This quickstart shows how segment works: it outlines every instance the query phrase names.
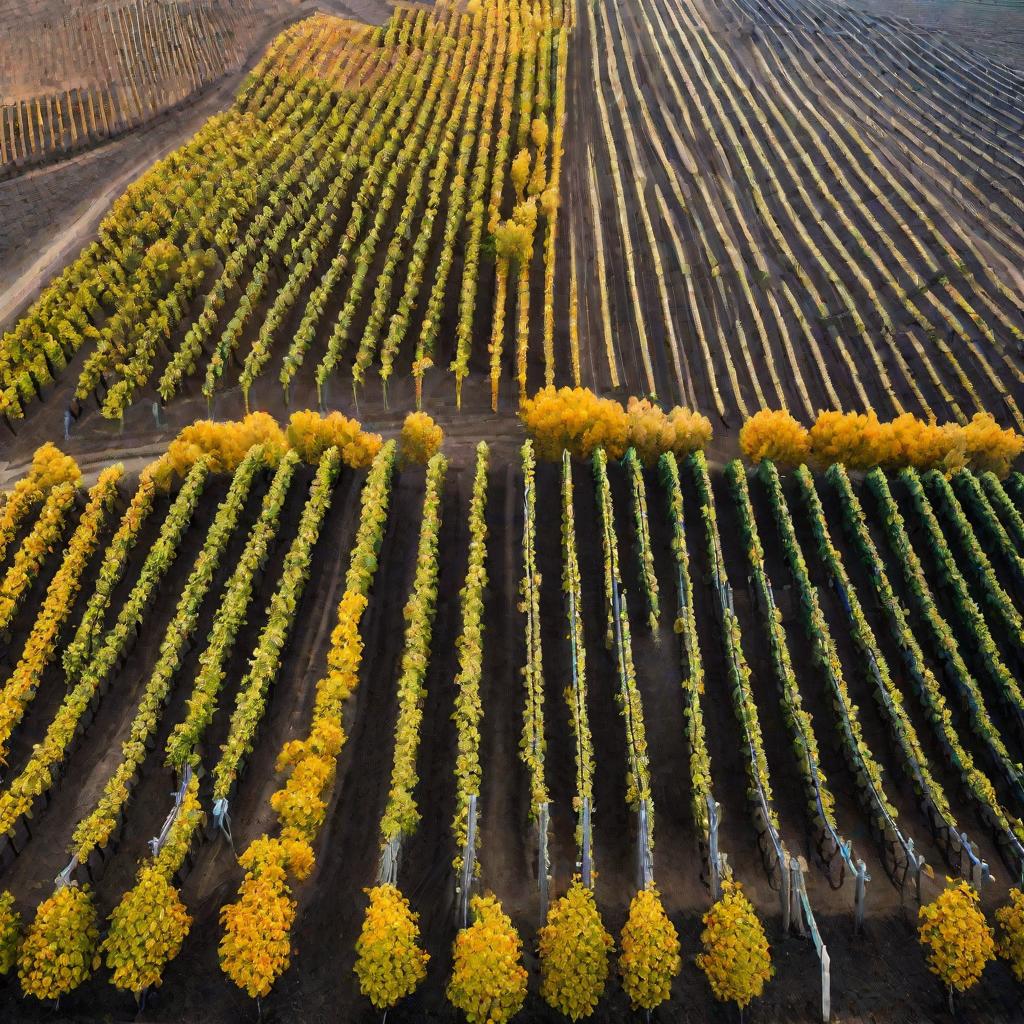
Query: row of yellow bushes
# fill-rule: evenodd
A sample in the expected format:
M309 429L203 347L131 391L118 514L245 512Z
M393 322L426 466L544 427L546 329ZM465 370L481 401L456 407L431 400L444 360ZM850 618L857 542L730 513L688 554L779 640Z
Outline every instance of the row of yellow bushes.
M865 413L821 412L809 429L785 410L762 410L746 421L739 435L744 457L755 463L768 458L785 468L808 463L823 467L838 462L852 469L915 467L921 469L993 471L998 477L1006 477L1015 459L1024 453L1024 436L999 426L992 414L978 412L968 424L927 422L908 413L882 423L873 411ZM588 389L548 386L523 403L519 415L541 458L558 459L566 448L575 458L586 459L600 446L613 458L621 458L629 446L635 448L645 465L653 465L661 454L670 450L679 456L707 447L712 438L712 425L705 415L680 407L664 410L648 401L630 397L626 408L612 398L600 397Z
M884 423L873 413L822 412L808 429L786 410L762 410L746 421L739 434L743 455L755 464L767 458L784 468L806 463L822 467L838 462L852 469L913 467L920 470L936 468L949 473L965 468L980 472L990 470L1003 479L1024 450L1024 436L1000 426L989 413L977 413L968 424L930 422L907 413ZM522 403L519 415L541 458L556 461L566 449L577 459L588 459L599 446L613 459L620 459L631 446L645 465L652 466L664 451L681 456L707 447L713 437L709 418L681 406L665 410L645 399L629 398L626 407L613 399L598 396L587 388L548 387ZM295 449L304 461L315 466L326 449L337 445L347 466L365 469L382 446L381 435L365 431L359 422L335 411L325 416L308 409L293 414L284 430L268 413L255 412L236 422L198 421L179 432L153 473L158 484L166 489L175 475L182 478L200 455L213 456L212 472L233 472L251 446L262 442L272 465L286 449ZM408 414L400 436L400 456L403 464L425 464L443 443L443 431L426 412Z
M211 472L232 473L254 444L263 444L269 466L275 466L285 452L293 448L306 463L316 466L327 449L338 446L344 463L351 468L367 468L382 446L381 435L364 431L360 422L335 411L323 416L312 409L293 413L285 429L267 412L252 412L242 420L219 422L202 419L182 429L152 471L157 486L168 489L175 476L183 478L198 458L204 455L212 459ZM425 463L442 446L443 430L425 413L415 411L406 417L400 439L400 450L403 463Z
M1002 429L990 414L978 412L966 426L955 423L939 424L905 414L884 423L873 413L822 412L809 430L785 410L762 410L746 421L740 433L740 445L745 457L756 464L767 458L785 468L807 463L824 466L839 462L851 469L896 469L909 466L922 470L936 468L948 473L967 468L980 472L990 470L1002 479L1008 474L1014 460L1024 452L1024 437L1009 429Z
M663 452L670 451L683 455L706 446L712 438L712 426L706 416L681 407L665 411L645 399L630 398L626 408L613 399L598 397L589 389L547 386L522 403L519 415L535 444L538 456L550 460L560 459L564 448L578 459L588 459L596 448L603 447L610 458L619 459L632 446L645 465L652 466Z

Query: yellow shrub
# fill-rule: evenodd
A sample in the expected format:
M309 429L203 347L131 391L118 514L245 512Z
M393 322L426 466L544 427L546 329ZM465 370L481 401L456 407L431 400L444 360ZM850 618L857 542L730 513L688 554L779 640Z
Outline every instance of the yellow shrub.
M68 482L78 485L82 484L82 477L78 466L73 458L65 454L51 442L46 442L34 452L29 478L34 485L45 493L58 484Z
M200 420L184 428L170 444L166 453L153 473L154 479L161 488L169 487L174 475L183 478L201 456L206 455L211 459L210 470L214 473L233 473L253 445L263 443L267 465L275 467L288 447L284 433L274 418L264 412L254 412L239 421L220 422Z
M160 986L166 964L176 957L190 929L191 921L177 891L158 868L146 864L140 871L137 883L119 903L110 916L110 930L102 946L108 968L112 971L111 983L116 987L139 995L147 988Z
M491 894L473 897L471 904L473 923L458 933L453 946L453 974L447 988L448 1000L458 1009L462 1010L470 1024L506 1024L523 1006L527 992L528 975L522 964L522 943L509 917L503 912L499 901Z
M987 963L993 959L995 947L992 930L988 926L980 907L978 894L968 882L947 879L947 887L932 903L919 907L919 940L926 949L928 968L952 990L963 992L977 983Z
M402 428L400 440L400 458L403 465L416 464L425 465L441 448L444 438L444 432L429 415L423 412L411 412L406 417Z
M787 410L761 410L745 422L740 432L739 438L742 452L746 458L756 464L767 458L783 468L799 466L807 461L810 449L808 431Z
M1012 430L1001 428L990 414L978 413L965 427L955 423L940 424L920 419L908 413L882 423L873 411L862 413L821 412L808 432L788 412L763 410L747 420L740 432L740 442L744 455L753 462L770 459L783 466L811 460L822 467L839 462L851 469L868 469L880 466L889 470L910 466L919 470L938 469L947 475L965 467L980 472L990 469L1000 477L1008 475L1012 464L1024 451L1024 437Z
M912 466L919 469L944 468L951 471L961 467L965 457L962 447L958 443L962 429L956 424L941 425L921 420L909 413L905 413L893 420L881 425L881 436L879 444L879 463L883 468L896 469Z
M499 257L522 264L527 262L532 258L534 236L538 214L537 201L535 196L518 203L514 208L511 217L497 225L494 232L496 253Z
M711 421L701 414L682 407L675 407L666 412L648 400L630 397L627 406L628 428L628 445L634 448L644 465L650 467L656 463L661 454L670 451L681 457L704 447L712 440Z
M613 939L604 928L592 891L584 886L578 876L573 879L567 894L554 902L549 909L547 921L538 934L542 976L541 995L549 1005L575 1021L592 1014L604 991L609 971L608 958L614 947Z
M701 935L703 951L696 959L697 965L704 973L716 998L724 1002L733 1001L742 1009L762 993L765 985L774 974L768 942L762 925L739 883L732 880L724 880L722 887L722 896L703 916L704 929Z
M425 977L429 955L419 947L418 915L411 911L408 901L394 885L386 884L366 890L370 898L360 936L356 943L357 959L354 969L359 981L361 992L379 1009L388 1009L415 990Z
M292 413L286 433L287 442L308 465L318 465L323 453L333 446L338 447L344 464L352 468L367 468L382 445L381 435L364 432L359 421L346 417L339 412L332 412L323 417L313 409Z
M851 469L867 469L882 464L886 454L884 433L876 414L872 411L865 413L843 413L829 411L820 413L810 432L810 443L814 459L818 464L825 466L839 462Z
M680 945L677 932L664 910L658 889L653 884L637 893L631 902L629 915L621 935L621 953L619 964L624 989L634 1009L650 1010L669 999L672 982L681 969Z
M1010 902L996 911L995 915L998 927L997 952L1002 959L1006 960L1018 982L1024 982L1024 894L1019 888L1012 888L1009 894ZM2 967L2 945L0 945L0 967Z
M96 911L89 886L73 884L59 888L38 906L35 919L27 929L18 957L18 975L23 992L40 1000L55 1000L72 991L90 977L100 964L98 949L99 934Z
M21 917L14 905L14 897L8 890L0 894L0 977L8 974L16 963L21 934Z
M271 837L265 834L253 840L239 858L239 863L242 868L253 875L269 875L275 877L291 874L301 881L307 877L314 863L314 854L307 841L292 829L285 829L280 837Z
M558 460L565 448L577 459L589 459L596 447L603 447L610 459L620 459L628 447L634 447L643 464L652 467L663 452L671 451L681 456L705 447L712 438L712 426L707 417L682 407L674 407L666 412L648 400L630 397L626 411L613 399L599 397L589 389L547 386L522 403L519 415L528 433L534 439L538 456L549 461Z
M224 931L219 947L220 968L240 988L254 998L266 996L277 979L290 965L290 933L296 910L287 882L287 849L278 841L264 836L252 843L239 861L247 870L236 901L221 908L220 916Z
M166 453L154 466L152 476L158 487L168 490L175 476L183 478L200 456L207 455L212 461L209 469L214 473L230 473L236 468L253 445L263 444L267 466L274 469L287 449L294 448L305 462L316 466L325 451L334 446L338 446L343 463L353 468L366 468L383 445L380 435L364 431L360 423L337 412L323 416L310 409L292 414L286 431L266 412L253 412L241 420L220 422L200 420L184 428L169 445Z
M711 421L704 415L688 408L676 406L669 410L667 416L673 431L671 450L678 456L704 449L711 442L713 434Z
M630 421L621 406L613 400L599 397L587 389L547 386L522 403L519 415L529 435L534 439L538 457L549 460L559 460L565 448L577 459L588 459L596 447L604 447L610 458L621 458L627 447Z
M517 195L522 196L530 174L531 162L529 151L524 148L516 155L511 164L510 176Z
M963 430L963 444L969 465L977 472L990 470L999 478L1004 478L1009 474L1012 462L1024 452L1024 437L1011 430L1000 428L992 416L987 413L977 413Z

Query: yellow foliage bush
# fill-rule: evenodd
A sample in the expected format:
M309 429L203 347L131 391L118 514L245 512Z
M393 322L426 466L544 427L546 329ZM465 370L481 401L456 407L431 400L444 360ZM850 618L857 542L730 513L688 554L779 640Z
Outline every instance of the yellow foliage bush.
M52 442L46 442L34 452L31 468L28 477L34 487L45 493L57 485L67 482L80 486L82 482L81 472L75 460L61 451Z
M1012 464L1024 451L1024 437L1009 429L1000 428L990 413L977 413L966 427L962 428L963 446L969 467L978 472L991 471L1001 479L1008 475Z
M666 412L648 400L630 397L627 404L628 432L628 445L634 448L645 466L654 466L661 454L670 451L681 457L699 449L705 448L712 438L712 426L710 420L700 413L681 407L675 407Z
M885 457L884 437L880 422L874 412L862 413L843 413L828 411L820 413L809 433L814 460L822 465L840 463L851 469L867 469L881 464Z
M100 949L105 953L107 967L112 972L111 983L116 987L139 995L148 988L160 986L166 964L176 957L190 929L192 919L183 904L177 891L159 868L147 863L140 871L137 883L116 907L110 917L110 930Z
M596 447L604 447L610 458L622 458L628 443L629 420L621 405L613 400L599 397L587 389L548 386L522 403L519 415L528 433L534 440L538 456L549 461L561 460L563 449L568 449L575 458L588 459Z
M250 845L240 860L246 872L237 901L221 908L220 917L224 931L219 947L220 968L236 985L254 998L267 996L277 978L289 967L291 950L290 933L296 910L287 881L288 852L281 841L264 836Z
M38 906L35 919L26 930L18 958L18 975L23 992L40 1000L55 1000L72 991L85 981L101 965L98 949L99 933L97 915L89 885L70 884L59 888Z
M941 425L921 420L908 412L893 420L876 426L878 437L872 444L881 467L888 469L897 469L911 466L922 469L929 468L939 468L946 472L953 472L966 466L966 451L956 442L962 429L956 424Z
M458 933L453 946L453 974L447 988L448 1000L458 1009L462 1010L470 1024L505 1024L522 1008L527 992L528 975L522 964L522 942L509 917L502 910L500 902L490 893L484 896L474 896L471 902L472 924Z
M75 461L64 454L49 441L35 450L29 471L17 481L0 505L0 563L4 559L7 549L13 541L21 524L34 504L44 500L52 489L60 484L69 483L77 487L81 482L81 474Z
M510 177L517 196L522 196L529 178L531 167L531 160L529 151L524 148L516 155L511 164L510 171Z
M279 871L283 871L301 881L307 878L314 864L314 854L308 842L291 830L286 829L280 837L271 837L265 834L253 840L239 858L239 863L242 868L253 875L270 875L277 877Z
M670 451L682 456L706 446L712 438L712 425L706 416L678 406L666 412L646 399L629 398L627 410L613 399L599 397L589 389L547 386L522 403L519 414L527 432L534 440L538 456L549 461L559 460L566 449L577 459L589 459L596 447L603 447L610 459L619 459L631 445L646 466L654 465L661 454Z
M1011 888L1009 895L1010 900L1008 904L998 909L995 914L998 928L996 949L999 956L1007 962L1018 982L1024 982L1024 894L1019 888ZM2 940L0 940L0 973L2 973ZM0 906L2 906L2 897L0 897Z
M713 435L711 421L701 413L679 406L670 409L666 414L672 431L671 450L679 456L703 449L711 442Z
M394 885L386 884L366 890L369 900L360 936L356 943L357 959L354 969L358 978L361 992L379 1009L388 1009L415 990L425 977L429 956L419 945L418 915L412 912L408 901Z
M223 907L220 915L224 930L219 949L221 968L235 984L254 998L267 995L278 978L289 967L291 949L290 934L296 908L288 881L289 874L301 881L307 878L314 865L314 853L306 839L289 828L279 837L271 837L265 834L252 841L239 858L239 863L246 873L236 901Z
M741 431L740 440L744 455L754 463L768 458L782 465L792 466L805 461L824 467L838 462L850 469L898 469L909 466L920 470L937 469L949 475L964 467L980 472L991 470L1002 479L1008 474L1014 461L1024 452L1024 437L1012 430L1001 428L990 414L979 413L965 426L954 423L940 424L922 420L908 413L882 423L873 411L862 413L821 412L808 432L788 412L763 410L747 420Z
M21 936L21 917L14 905L14 895L8 891L0 893L0 977L7 975L15 965Z
M205 455L210 459L210 471L214 473L228 473L234 471L254 444L263 444L267 464L274 468L288 447L284 432L274 418L264 412L253 412L240 421L217 422L208 420L200 420L184 428L170 444L165 454L154 469L153 477L159 488L168 489L175 475L182 479L199 458Z
M524 264L532 258L534 238L538 216L537 200L535 195L516 204L510 218L497 224L494 231L496 255L501 259Z
M614 947L611 935L605 930L592 892L576 875L565 896L555 901L549 909L547 921L538 934L542 976L541 995L548 1004L574 1021L590 1015L596 1007L604 991L609 971L608 957Z
M441 448L444 438L443 429L425 412L410 412L404 420L400 438L400 457L403 465L418 464L425 465Z
M618 961L624 989L634 1009L650 1010L669 999L673 980L681 969L680 945L677 931L665 912L658 890L653 884L638 892L631 902L629 915L620 938L622 952Z
M309 465L318 465L324 452L334 446L338 447L343 461L349 467L358 469L368 467L382 446L381 435L364 431L359 421L347 417L336 411L322 417L316 410L305 410L291 414L286 433L287 444L299 454L300 458Z
M785 468L792 468L806 462L809 457L810 447L808 431L787 410L761 410L746 421L741 429L739 438L741 449L745 457L756 465L766 458Z
M947 886L932 903L919 907L919 940L926 949L928 968L952 991L964 992L977 983L987 963L995 957L995 946L992 929L988 926L980 906L978 894L968 882L962 880L955 882L947 877Z
M765 985L774 974L768 942L761 922L738 882L728 879L722 883L722 896L703 916L704 929L701 935L703 951L696 959L697 965L704 973L716 998L723 1002L735 1001L741 1010L762 993Z
M152 476L158 487L167 491L175 476L183 478L199 458L205 455L210 459L210 471L214 473L232 473L253 445L263 444L267 467L275 469L285 451L293 448L306 463L317 466L325 451L337 445L343 462L351 468L365 468L370 464L382 445L381 435L364 431L360 423L337 412L322 416L315 409L292 413L286 432L267 412L254 412L237 421L218 422L202 419L184 428L169 445L166 453L152 467Z

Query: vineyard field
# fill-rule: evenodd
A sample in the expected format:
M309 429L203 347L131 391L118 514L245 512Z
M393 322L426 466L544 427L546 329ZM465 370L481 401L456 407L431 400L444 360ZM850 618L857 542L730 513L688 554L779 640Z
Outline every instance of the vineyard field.
M566 1021L816 1024L1019 1020L1024 989L1024 26L1012 0L533 0L0 0L0 155L0 1022L555 1024Z
M139 3L61 5L38 0L19 9L9 4L0 9L0 23L12 41L0 61L0 178L82 151L129 132L189 100L242 63L259 34L261 20L276 13L273 5L246 2L230 6L204 2L152 7ZM21 19L31 12L32 22L27 31Z
M836 735L836 711L814 660L800 656L807 643L766 477L749 475L750 506L764 542L764 565L829 790L836 824L868 869L865 936L853 935L853 878L823 861L777 691L768 635L751 587L735 491L718 469L709 475L720 546L764 742L778 832L807 865L807 893L832 958L832 1006L847 1014L890 1012L895 991L906 1013L930 1012L928 976L905 938L918 901L899 848L878 839ZM313 1016L344 1005L353 1019L370 1019L352 973L364 888L373 882L378 850L373 824L386 803L400 651L402 600L412 582L424 479L414 467L396 474L363 632L365 650L359 687L343 711L347 742L317 848L317 866L300 891L291 966L263 1004L263 1013ZM529 949L539 913L528 773L516 752L524 714L524 616L515 599L523 571L524 479L514 447L498 443L491 455L485 503L487 587L484 592L479 850L484 871L477 884L498 893ZM694 783L685 721L680 638L673 628L678 578L664 478L644 470L651 561L663 608L652 633L635 549L634 492L626 466L609 462L608 476L639 697L645 710L652 804L657 807L653 865L666 908L681 932L683 952L694 951L700 914L707 903L706 852L692 809ZM778 974L759 1011L767 1019L812 1019L817 992L813 948L781 932L778 897L761 856L745 775L742 736L729 699L731 673L718 614L696 465L681 459L679 473L698 648L705 679L702 706L714 796L720 805L719 845L767 924ZM65 863L72 824L93 807L113 769L163 636L230 481L209 475L169 569L143 618L140 637L117 668L83 737L69 748L62 779L5 850L0 879L27 915ZM432 958L424 985L395 1011L399 1019L454 1019L443 997L456 904L451 859L456 851L446 825L454 811L456 639L463 625L457 602L441 597L430 640L414 799L425 812L421 826L403 843L401 883L422 921L422 941ZM230 833L237 852L271 827L276 752L306 729L356 528L363 472L341 469L313 551L310 571L255 741L230 801ZM597 902L609 928L620 928L636 883L636 818L626 805L626 742L616 701L617 669L605 646L600 515L593 473L583 463L573 469L573 489L589 719L596 759L592 822ZM806 501L794 475L782 475L782 489L866 744L881 770L885 795L899 829L939 877L971 869L924 813L856 646L846 614L818 552ZM196 923L146 1007L153 1019L235 1019L246 1011L246 997L223 979L217 967L218 911L238 882L238 868L225 835L208 823L179 872L182 897ZM826 475L814 479L831 537L884 660L903 690L906 712L947 810L998 880L981 885L984 905L997 905L1016 869L1010 846L980 820L979 809L942 751L922 704L914 700L867 569L845 529L843 491ZM567 886L575 862L573 741L561 682L571 674L558 533L540 526L536 538L550 836L551 890ZM117 904L166 814L172 782L160 756L174 723L181 720L204 643L189 644L172 678L168 701L111 845L77 872L93 881L103 917ZM250 612L227 657L222 702L196 752L208 772L229 733L229 707L260 634L313 485L314 471L300 465L292 478L264 569L256 577ZM438 593L455 595L466 571L472 446L454 443L439 509ZM199 612L193 637L205 637L270 486L270 473L257 472ZM11 743L3 789L21 773L64 695L60 658L50 665ZM158 497L110 600L108 625L122 607L169 512L170 497ZM60 1002L64 1013L125 1014L131 999L105 984L102 971ZM866 485L853 485L900 601L917 612ZM1011 751L1022 742L971 649L962 653ZM909 489L893 476L889 482L933 586L937 583ZM541 462L536 469L536 508L555 509L562 499L559 467ZM990 1013L1009 1012L1013 987L995 970L973 1005ZM693 968L684 968L672 1004L716 1013ZM983 752L943 679L957 734L982 765ZM601 1020L631 1019L623 993L614 982L601 1004ZM23 609L8 637L7 671L33 622ZM7 1007L21 1019L47 1019L51 1010L18 1000ZM96 585L94 557L71 621L76 623ZM1021 650L997 632L1000 655L1019 673ZM948 592L938 590L939 610L962 636ZM531 993L524 1019L556 1020ZM209 814L215 773L200 777L199 797ZM921 633L925 664L942 678L936 651ZM31 608L53 574L52 556L33 587ZM999 783L1000 798L1012 816L1022 807ZM925 898L938 883L922 874Z
M489 14L401 9L380 28L319 14L295 24L276 39L239 90L234 104L133 186L102 224L99 237L5 335L3 410L13 430L50 432L67 406L96 431L105 419L144 427L154 399L190 420L207 408L232 417L251 407L323 404L379 413L416 404L507 412L541 383L578 383L706 409L729 434L753 411L782 406L807 419L823 408L964 422L983 410L1015 429L1024 427L1020 158L1012 135L1022 104L1020 75L939 36L919 39L900 21L879 22L829 4L687 3L641 8L555 4L536 25L512 2ZM140 231L132 213L161 195L180 205ZM112 292L100 283L122 263L127 274ZM192 165L189 185L175 184L173 167ZM210 182L224 173L224 186L215 197Z
M734 419L758 408L784 406L803 417L822 407L959 418L985 407L1009 424L1019 422L1021 337L1019 148L1005 134L1020 116L1021 77L957 46L943 36L921 40L901 21L872 19L835 3L692 3L685 0L641 8L597 3L580 15L570 87L573 147L566 161L566 192L579 271L580 318L591 344L587 360L590 387L623 384L629 393L651 392Z

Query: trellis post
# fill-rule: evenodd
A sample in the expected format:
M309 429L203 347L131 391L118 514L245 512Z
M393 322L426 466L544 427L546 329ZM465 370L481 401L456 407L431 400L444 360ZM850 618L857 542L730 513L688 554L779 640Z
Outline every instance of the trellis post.
M549 901L549 872L548 849L549 805L546 801L540 804L538 819L538 882L540 894L540 919L542 924L546 921Z
M589 797L582 801L581 815L582 819L581 828L582 832L581 855L581 871L583 884L588 888L592 888L593 883L592 876L591 829L591 809Z

